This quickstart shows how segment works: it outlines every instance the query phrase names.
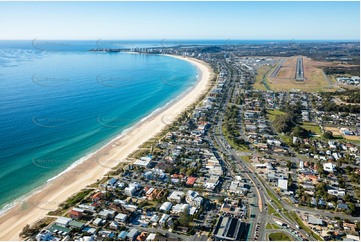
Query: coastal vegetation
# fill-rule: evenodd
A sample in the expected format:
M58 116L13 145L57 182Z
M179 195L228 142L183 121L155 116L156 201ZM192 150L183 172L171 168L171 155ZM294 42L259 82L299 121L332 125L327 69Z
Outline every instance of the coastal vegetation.
M63 215L69 208L74 206L80 202L92 192L95 190L93 189L84 189L79 192L73 195L60 204L58 209L54 211L50 211L48 214L48 215L57 216Z

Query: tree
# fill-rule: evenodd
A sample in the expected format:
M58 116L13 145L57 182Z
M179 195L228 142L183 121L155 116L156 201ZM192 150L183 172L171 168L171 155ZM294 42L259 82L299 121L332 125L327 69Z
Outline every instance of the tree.
M273 125L277 132L284 133L290 132L294 126L295 125L292 119L294 117L289 113L288 113L281 115L277 115L275 118Z
M287 162L287 165L286 165L290 171L290 169L291 169L293 164L292 163L289 159Z
M315 187L316 191L316 196L318 197L322 197L327 196L328 192L327 194L326 184L322 182L318 183L317 183Z
M323 137L327 139L333 139L333 133L330 131L326 131L323 133Z
M296 137L305 138L307 138L309 135L309 131L308 131L300 126L298 124L293 130L292 135Z
M182 212L180 216L179 221L182 226L184 226L188 227L190 222L190 217L188 213L188 209L186 207L183 212Z

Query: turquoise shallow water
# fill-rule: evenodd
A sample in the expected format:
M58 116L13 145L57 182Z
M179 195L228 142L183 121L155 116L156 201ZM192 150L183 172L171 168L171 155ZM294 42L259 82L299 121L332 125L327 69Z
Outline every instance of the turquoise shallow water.
M23 48L0 48L0 185L0 209L12 202L17 198L40 186L53 177L68 168L71 164L104 145L124 130L164 105L193 85L197 78L197 69L189 63L168 56L92 52L71 50L73 51L49 52Z

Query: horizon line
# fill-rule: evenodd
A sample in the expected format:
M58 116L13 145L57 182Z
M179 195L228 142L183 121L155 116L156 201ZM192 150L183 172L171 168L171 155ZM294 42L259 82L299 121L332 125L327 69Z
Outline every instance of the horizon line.
M49 38L34 38L32 39L0 39L0 41L33 41L38 39L39 40L52 40L73 41L92 41L107 40L128 41L155 41L176 40L183 40L198 41L205 40L216 41L220 40L227 41L360 41L360 39L294 39L296 38L288 39L256 39L250 38L252 39L224 38L191 38L168 38L156 38L142 39L144 38L136 39L137 38L131 39L126 39L106 38L90 39L92 38L86 39L59 39L53 38L55 39Z

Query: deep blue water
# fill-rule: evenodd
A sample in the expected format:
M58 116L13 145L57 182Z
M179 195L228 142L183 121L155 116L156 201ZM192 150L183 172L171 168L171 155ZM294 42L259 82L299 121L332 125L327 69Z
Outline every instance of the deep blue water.
M187 62L167 56L118 53L87 52L89 46L80 45L71 49L59 51L44 51L34 48L27 42L12 44L8 41L0 43L0 192L0 206L2 207L44 183L64 170L76 161L110 141L124 130L161 107L192 86L196 81L198 72L194 66Z

